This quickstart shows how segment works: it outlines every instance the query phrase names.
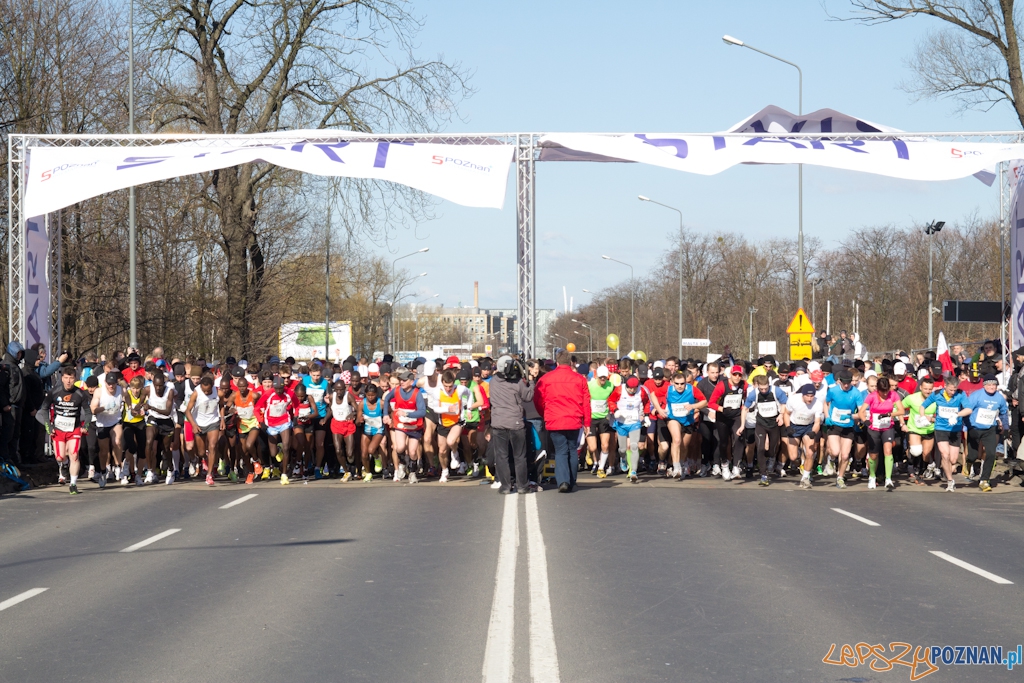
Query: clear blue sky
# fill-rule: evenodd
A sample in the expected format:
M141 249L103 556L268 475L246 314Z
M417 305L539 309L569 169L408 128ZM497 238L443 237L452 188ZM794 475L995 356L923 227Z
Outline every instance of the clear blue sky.
M473 71L472 83L478 92L460 108L465 123L454 122L447 131L709 132L723 130L770 103L797 111L796 70L749 50L722 43L726 33L801 65L804 73L804 112L827 107L908 131L970 131L1019 129L1008 104L990 111L959 113L953 100L917 101L898 86L913 77L907 63L917 45L941 24L924 17L873 27L830 20L819 0L696 2L513 1L420 0L414 10L426 20L418 54L458 60ZM725 229L755 240L797 233L796 167L739 167L710 178L635 164L541 163L537 171L537 305L561 309L563 284L578 303L587 301L583 288L595 291L628 279L628 269L599 259L607 252L634 265L638 277L657 262L668 234L679 225L676 213L636 200L639 193L683 210L685 225L703 234ZM505 209L470 209L442 201L435 220L418 226L419 242L408 229L389 246L396 256L430 245L431 252L404 261L407 268L430 273L417 283L419 298L439 293L438 303L470 305L473 280L480 281L482 307L516 306L514 180L511 175ZM828 247L857 227L887 224L902 226L934 219L955 222L976 211L982 217L998 216L998 182L990 188L974 179L932 183L905 181L838 170L805 167L805 234L820 237ZM827 0L830 13L848 15L850 5L840 0Z

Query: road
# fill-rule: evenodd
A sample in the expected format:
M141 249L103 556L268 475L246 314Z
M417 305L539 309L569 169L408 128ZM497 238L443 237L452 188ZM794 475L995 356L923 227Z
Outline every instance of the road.
M869 659L855 667L823 663L831 648L839 662L843 644L991 645L1010 650L1022 640L1024 489L1002 486L1001 495L902 488L894 492L826 488L800 492L791 481L767 488L709 480L627 484L616 478L602 482L583 474L579 491L504 497L474 482L409 484L320 481L286 487L188 484L99 491L88 482L76 498L56 486L0 499L0 681L547 681L910 681L908 666L872 672ZM940 665L929 681L1019 680L1021 668Z

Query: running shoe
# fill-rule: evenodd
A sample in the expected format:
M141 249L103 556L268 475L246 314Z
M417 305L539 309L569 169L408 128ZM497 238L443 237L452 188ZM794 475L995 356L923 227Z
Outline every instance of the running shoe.
M198 470L197 469L195 463L190 463L188 469L188 473L189 477L193 477L196 476Z
M442 471L440 475L439 483L447 483L449 480L449 472L448 468L442 468Z
M629 471L627 459L624 457L620 457L619 462L619 466L622 473L626 473Z
M362 481L366 483L372 482L373 478L373 474L369 472L365 472L362 478Z
M282 462L283 458L283 448L281 444L278 444L277 448L277 452L275 454L275 458L277 462Z
M471 477L474 478L478 478L481 474L480 466L478 462L474 462L472 466L472 470Z
M259 461L253 461L253 471L254 475L258 477L262 474L264 469Z
M236 473L234 469L233 469L229 472L228 476L229 480L234 483L237 483L238 479L237 473Z
M271 471L271 477L274 478L279 478L282 474L281 470L277 467L273 467Z
M69 494L72 495L78 495L78 491L77 486L76 484L71 484L69 487Z
M830 477L835 474L835 468L833 463L832 458L828 458L825 466L823 471L820 465L817 469L819 475L825 474L823 476Z
M979 484L979 490L983 492L991 492L992 488L988 480L982 480Z
M872 490L876 489L876 478L874 477L869 477L868 484L867 488L869 489L867 490Z
M135 482L137 487L140 487L144 485L144 480L140 474L136 472Z
M155 483L156 479L155 474L152 470L147 470L144 480L145 484L150 484Z
M122 469L120 466L116 466L113 468L114 476L114 480L118 480L122 478Z
M811 489L812 487L811 480L808 478L802 478L797 486L801 489Z
M895 489L895 485L892 479L886 479L885 482L885 487L887 491L891 491Z
M667 470L667 466L665 462L661 461L658 465L657 472L660 474L665 474Z
M410 472L409 477L409 483L412 484L418 483L418 479L417 474L416 472Z
M107 482L115 481L120 477L115 477L115 473L112 469L108 469L105 473L105 477Z
M290 482L289 478L287 474L281 474L280 481L281 485L288 485Z
M226 476L227 472L226 468L226 464L223 459L219 461L217 469L218 475L222 476Z
M955 492L956 488L955 486L955 482L951 479L950 479L945 490L945 491L950 492Z
M58 483L60 485L66 485L67 483L67 479L63 473L62 471L60 474L59 472Z
M631 471L628 473L628 477L631 483L638 483L639 479L636 471Z
M716 477L721 475L723 473L719 464L715 464L712 469L711 475Z
M395 480L400 481L405 479L407 475L407 471L406 470L405 465L399 465L399 466L395 474Z
M316 468L314 471L314 479L316 480L320 480L323 476L322 472L322 468Z
M270 478L271 473L269 468L260 468L262 471L262 476L259 478L262 480L269 480Z
M684 475L682 467L677 465L673 468L673 472L672 477L675 481L683 481Z
M254 475L253 473L249 473L246 477L245 482L245 484L250 485L254 484Z
M492 489L499 489L501 488L501 484L498 480L494 480L496 481L493 481L490 487Z
M351 481L352 477L352 475L350 471L345 471L341 479L342 482L347 482Z
M868 477L870 476L869 469L866 465L862 468L860 475L863 477Z
M88 479L93 480L96 478L96 470L94 465L90 465L88 469Z
M787 477L788 475L786 470L785 467L781 467L777 475L781 478Z
M918 485L924 485L917 476L912 470L908 475L908 479L911 484Z
M846 485L843 477L837 477L835 486L839 489L845 489Z
M383 465L382 460L379 456L375 456L374 461L374 473L380 474L383 469Z
M129 479L126 474L125 476L121 477L120 480L120 485L123 487L127 487L129 484Z
M607 477L606 471L602 469L598 469L595 474L598 478L603 479Z
M215 486L215 482L213 477L212 474L207 474L205 481L206 481L207 486Z
M292 476L294 477L301 476L302 472L301 465L297 464L293 467Z
M702 478L708 476L709 468L707 464L702 464L700 468L697 476Z
M106 474L101 474L97 482L100 489L104 489L107 482L107 478Z
M760 478L759 482L759 486L766 487L770 486L770 480L768 476L763 474Z
M824 475L824 471L822 465L817 465L816 470L817 475L822 476Z
M596 464L592 456L588 451L586 455L585 461L588 468L592 467Z
M732 478L732 474L730 469L728 465L721 468L721 476L724 481L730 481Z
M467 472L468 468L466 463L462 462L459 466L457 471L460 476L465 475Z
M169 471L165 480L165 485L169 485L173 484L174 480L174 473L173 471Z
M736 479L742 477L742 471L738 465L733 465L732 471L730 479Z

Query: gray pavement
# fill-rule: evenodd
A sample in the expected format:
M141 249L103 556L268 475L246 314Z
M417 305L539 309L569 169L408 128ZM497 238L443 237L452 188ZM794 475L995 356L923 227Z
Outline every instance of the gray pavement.
M767 488L708 480L627 484L617 477L600 482L583 473L579 491L504 498L475 482L409 484L320 482L206 487L199 484L99 490L87 481L76 498L56 486L0 499L0 682L13 681L571 681L909 681L909 667L873 672L870 658L857 667L824 664L833 643L837 662L844 644L993 645L1014 648L1024 637L1021 603L1024 490L1013 484L986 495L973 491L944 495L937 487L902 487L894 492L822 487L800 492L789 480ZM1021 669L941 665L928 681L1019 680ZM130 553L120 551L171 529L179 530ZM39 587L48 589L14 604L5 603ZM259 495L226 510L219 507L251 493ZM988 579L952 561L989 573Z

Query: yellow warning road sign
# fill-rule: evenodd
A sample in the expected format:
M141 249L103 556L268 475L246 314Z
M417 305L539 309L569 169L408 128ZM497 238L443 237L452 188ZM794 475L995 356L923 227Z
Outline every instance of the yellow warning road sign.
M814 329L808 317L802 308L799 309L787 328L786 332L791 335L796 334L809 333L813 333Z

